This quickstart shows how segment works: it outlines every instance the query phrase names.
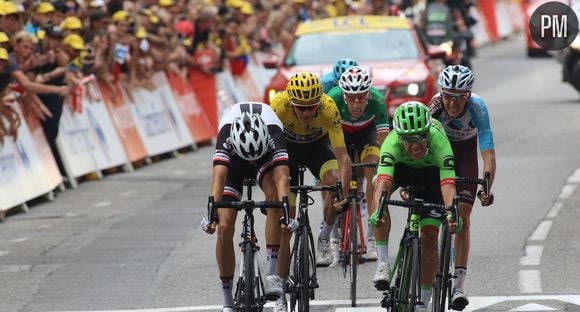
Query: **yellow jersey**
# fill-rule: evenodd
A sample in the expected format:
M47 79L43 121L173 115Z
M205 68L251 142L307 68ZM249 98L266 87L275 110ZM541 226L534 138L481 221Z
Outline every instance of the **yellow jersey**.
M321 102L313 119L309 124L305 124L300 121L295 114L288 93L284 91L277 94L272 100L270 105L284 125L284 132L287 140L296 143L310 143L328 134L333 148L346 147L342 128L342 122L340 113L335 103L332 98L325 94L322 95Z

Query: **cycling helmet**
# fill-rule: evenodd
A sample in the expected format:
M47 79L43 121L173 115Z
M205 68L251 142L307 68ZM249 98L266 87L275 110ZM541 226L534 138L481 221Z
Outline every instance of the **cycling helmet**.
M292 100L296 100L304 102L313 102L319 100L321 97L323 92L322 89L322 85L319 77L312 73L308 72L300 72L290 77L287 85L286 90L288 94Z
M402 135L415 135L424 133L429 131L431 124L431 115L427 108L423 103L416 101L409 101L400 105L395 111L393 121L393 125L397 134Z
M252 161L261 158L268 150L269 133L266 125L259 114L252 114L248 112L244 112L233 120L230 131L230 137L233 148L237 155L246 160Z
M440 74L438 78L438 83L441 88L445 89L467 91L471 91L474 81L474 76L472 72L468 67L460 65L450 65L445 68Z
M339 81L340 78L343 73L349 68L353 66L358 66L359 64L354 59L348 58L342 58L334 65L333 69L334 79L335 81Z
M343 92L348 94L355 93L363 93L369 91L373 81L368 71L365 67L353 66L346 70L341 76L339 81L339 85Z

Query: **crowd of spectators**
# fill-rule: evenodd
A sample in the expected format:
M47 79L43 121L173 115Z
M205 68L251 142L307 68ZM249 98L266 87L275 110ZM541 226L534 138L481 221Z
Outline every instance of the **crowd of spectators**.
M150 79L156 71L169 71L187 77L189 71L201 71L209 76L227 68L235 76L243 73L253 51L267 52L280 51L291 42L293 30L299 21L353 14L389 14L389 0L141 0L55 0L49 1L15 0L8 1L0 0L0 121L0 147L7 136L16 137L20 119L9 104L17 100L22 100L25 114L32 113L40 118L49 143L62 172L55 141L64 100L78 85L87 81L86 77L92 77L103 84L124 89L129 96L135 88L155 89ZM395 0L400 5L409 5L411 1Z

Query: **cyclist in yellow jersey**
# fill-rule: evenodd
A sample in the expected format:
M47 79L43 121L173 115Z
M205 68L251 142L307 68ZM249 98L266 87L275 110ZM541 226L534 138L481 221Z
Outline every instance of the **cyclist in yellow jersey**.
M283 124L287 143L290 167L291 185L296 185L298 181L298 165L305 165L316 178L324 185L335 185L338 180L350 181L351 162L346 149L340 114L334 100L322 92L322 85L318 76L307 72L300 72L291 77L284 92L277 94L271 102L271 106ZM324 203L324 223L318 239L318 254L317 265L322 266L327 266L331 264L333 259L330 250L330 236L336 216L336 211L333 206L334 194L323 193ZM345 194L348 190L348 186L345 182L342 189ZM290 204L295 204L295 200L291 200Z

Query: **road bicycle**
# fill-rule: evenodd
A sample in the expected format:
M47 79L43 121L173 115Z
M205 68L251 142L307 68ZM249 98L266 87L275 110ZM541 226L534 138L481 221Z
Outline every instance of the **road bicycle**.
M253 213L254 209L272 208L283 210L282 220L287 225L289 210L289 205L288 198L284 197L282 202L278 201L256 201L252 200L252 186L256 185L256 180L247 178L243 180L243 184L246 189L247 199L240 201L214 201L214 197L210 196L208 200L208 220L216 221L217 217L216 212L218 208L229 208L245 212L241 237L242 241L239 244L241 251L239 276L236 284L236 288L234 298L234 311L241 312L262 311L266 301L278 299L276 298L266 298L264 290L264 286L257 258L257 253L260 248L254 230L254 217Z
M387 199L386 190L383 190L379 203L378 212L379 218L382 218L386 205L394 205L408 208L407 224L405 228L401 239L396 257L389 278L390 284L387 290L383 294L384 296L381 302L381 306L389 311L404 312L414 312L417 305L423 304L420 297L420 264L421 254L420 231L420 211L427 209L437 213L446 214L449 210L451 213L451 218L457 219L457 204L458 198L454 197L454 202L452 206L425 202L421 199L412 199L408 201L394 200ZM444 218L444 223L448 223L448 218Z
M318 191L326 191L337 192L339 200L342 198L341 193L342 186L340 181L334 186L314 186L304 185L304 173L306 170L306 166L299 166L299 177L298 186L290 186L291 191L297 193L298 203L298 216L297 220L298 224L295 234L291 255L291 271L287 283L286 292L290 294L290 305L291 311L295 311L297 305L298 312L308 312L310 305L309 301L314 299L314 290L319 287L316 275L316 261L314 240L310 224L308 212L308 207L314 203L313 198L308 193Z
M452 308L452 297L453 285L452 280L456 278L455 273L454 244L454 233L451 233L448 222L444 222L441 227L439 239L439 266L433 286L433 299L432 308L433 312L437 312L446 311ZM468 177L456 177L456 183L469 183L482 185L482 191L489 194L490 184L490 173L485 171L483 179Z
M340 254L339 261L343 270L343 276L346 278L347 271L349 271L350 283L350 298L352 307L356 307L357 269L357 265L365 261L363 255L367 252L362 221L361 209L364 198L364 193L359 193L359 183L357 173L357 168L376 168L378 163L351 163L351 176L349 184L349 190L348 203L341 212L342 219L342 223L340 243ZM353 147L351 150L351 160L355 159L353 153L356 149Z

